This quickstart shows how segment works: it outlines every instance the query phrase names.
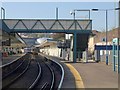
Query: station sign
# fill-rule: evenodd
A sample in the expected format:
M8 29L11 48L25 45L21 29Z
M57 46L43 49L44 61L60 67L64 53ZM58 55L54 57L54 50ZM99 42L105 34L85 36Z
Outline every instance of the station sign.
M115 38L112 40L113 44L117 45L119 41L118 40L120 39L117 38Z
M3 40L2 42L2 46L10 46L11 44L11 39L6 39L8 40Z

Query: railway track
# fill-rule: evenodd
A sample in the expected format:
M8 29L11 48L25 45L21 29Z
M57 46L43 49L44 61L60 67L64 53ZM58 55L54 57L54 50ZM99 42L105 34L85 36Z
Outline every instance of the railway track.
M30 64L27 71L19 78L16 82L9 86L9 88L18 88L31 89L35 86L39 79L41 74L41 68L39 64L39 63L34 60L33 62L33 59L30 63Z
M64 76L64 71L61 65L57 62L49 59L41 55L36 57L41 60L39 60L39 63L41 63L41 66L43 70L42 71L43 77L41 77L42 79L41 78L38 86L38 87L35 88L46 87L42 89L45 90L45 89L48 90L55 90L59 88L60 89L61 88ZM51 73L51 74L51 75L50 74L45 72L49 72L44 69L46 69L45 66L47 66ZM51 76L52 74L53 75L53 78L50 78L50 75ZM51 80L52 82L51 83L47 80ZM48 81L45 81L46 80ZM50 85L52 86L49 86Z
M18 69L11 71L12 72L8 74L4 77L6 78L2 78L2 89L6 89L10 87L9 86L12 84L22 76L27 70L30 64L30 60L25 60L19 67L15 67Z
M46 63L45 58L41 57L42 56L37 56L37 59L40 64L42 69L41 68L42 73L39 81L34 88L34 89L38 89L38 88L42 90L46 90L44 89L48 90L52 90L54 88L55 80L55 74L51 67Z
M23 62L21 62L19 66L15 67L17 68L15 69L5 76L2 80L2 87L3 85L2 89L5 90L7 90L11 88L18 88L27 89L32 90L30 89L37 90L35 89L46 90L57 90L55 89L59 88L59 82L60 84L62 74L57 69L55 64L52 64L55 62L50 62L49 60L44 57L43 57L40 55L35 55L35 60L30 60L26 58L24 58Z
M28 57L28 54L25 54L25 55L17 59L12 61L9 63L5 64L0 67L2 70L2 79L3 79L10 75L11 74L13 74L11 73L17 70L17 68L18 68L23 64L25 60L23 59Z

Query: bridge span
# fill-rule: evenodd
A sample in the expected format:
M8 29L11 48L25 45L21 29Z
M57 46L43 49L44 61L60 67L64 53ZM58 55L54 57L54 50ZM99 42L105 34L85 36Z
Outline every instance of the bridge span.
M8 34L17 33L60 33L73 34L73 62L76 62L76 57L77 53L76 55L77 49L77 37L81 38L80 42L78 43L84 43L86 46L87 44L88 38L89 36L92 32L92 20L88 19L82 20L78 19L77 21L77 19L73 20L69 19L2 19L2 30L5 30L3 31L10 33ZM79 44L82 45L83 45L83 44ZM82 40L83 39L85 40Z

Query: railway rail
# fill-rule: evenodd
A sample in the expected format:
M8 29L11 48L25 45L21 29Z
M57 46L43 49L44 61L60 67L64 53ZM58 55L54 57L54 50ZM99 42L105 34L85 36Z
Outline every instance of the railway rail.
M36 89L40 88L41 90L48 89L46 90L50 89L50 90L54 88L55 80L55 74L51 67L47 64L45 58L41 57L42 56L37 56L38 62L40 63L42 70L42 74L40 79L38 83L34 89Z
M22 88L30 90L32 89L34 90L35 88L35 90L39 88L39 89L44 90L55 90L59 88L61 88L61 87L63 80L64 76L64 72L63 68L60 67L63 67L58 64L60 63L58 63L40 55L35 55L35 59L34 60L30 59L26 59L29 57L29 53L26 57L22 58L23 60L22 59L18 66L16 66L16 68L10 71L8 72L10 73L5 74L3 78L2 79L2 88L3 90L7 90L11 88ZM13 67L11 66L15 64L13 64L9 66ZM5 70L4 68L3 70Z
M23 56L18 58L14 60L9 63L5 64L1 66L0 67L2 71L2 79L6 78L7 76L16 70L18 69L16 68L19 68L23 63L25 60L23 59L28 57L28 54L26 54L24 55Z

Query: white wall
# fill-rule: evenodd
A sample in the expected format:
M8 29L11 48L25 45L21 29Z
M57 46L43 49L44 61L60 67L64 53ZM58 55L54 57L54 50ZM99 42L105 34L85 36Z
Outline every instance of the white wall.
M90 37L89 39L88 46L88 51L91 53L95 52L94 51L94 37Z
M49 46L51 47L45 47L42 49L40 49L40 53L41 52L48 55L60 57L61 51L61 49L57 47L57 45L56 44L52 44L52 45ZM68 53L67 55L68 52L64 49L62 49L62 57L60 58L65 59L67 59Z

